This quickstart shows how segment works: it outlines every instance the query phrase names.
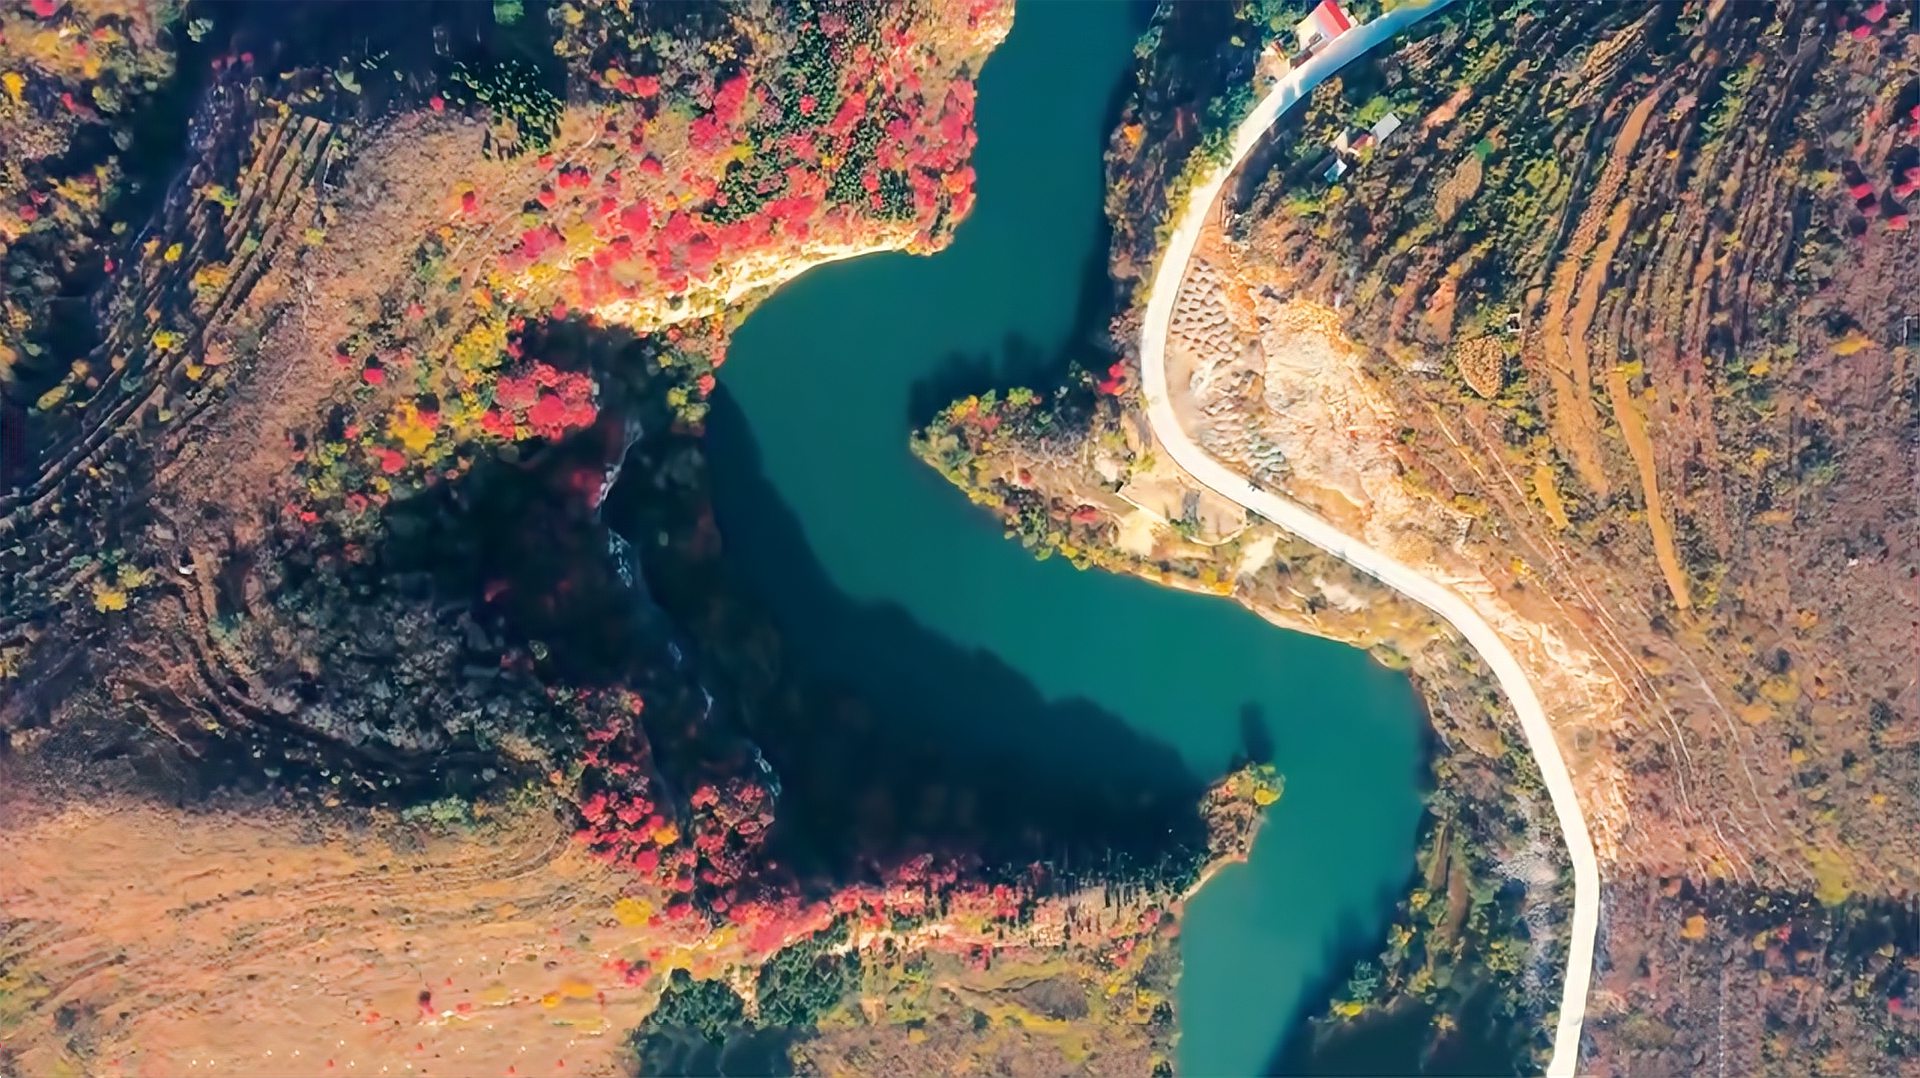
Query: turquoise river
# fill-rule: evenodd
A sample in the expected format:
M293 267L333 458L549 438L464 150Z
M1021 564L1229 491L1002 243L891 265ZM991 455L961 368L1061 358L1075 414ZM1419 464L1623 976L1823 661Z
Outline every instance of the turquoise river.
M1277 629L1232 603L1032 557L1002 536L1000 525L909 454L909 431L939 391L980 391L1074 355L1096 360L1105 319L1102 145L1131 68L1137 9L1120 3L1028 4L980 74L978 204L949 249L929 258L889 253L818 268L782 289L749 317L735 339L709 434L716 506L731 568L777 618L800 662L855 689L891 721L951 724L997 740L1000 750L1097 766L1118 740L1047 716L1102 712L1203 781L1224 773L1251 719L1266 729L1287 786L1247 864L1223 870L1190 902L1183 927L1178 1067L1186 1074L1252 1074L1266 1068L1342 949L1375 939L1410 872L1420 805L1422 712L1408 682L1347 647Z

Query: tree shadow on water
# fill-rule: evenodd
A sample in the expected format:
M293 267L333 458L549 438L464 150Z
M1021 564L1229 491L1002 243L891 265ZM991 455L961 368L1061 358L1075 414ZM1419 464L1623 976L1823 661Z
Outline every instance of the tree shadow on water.
M956 351L949 354L934 373L913 383L909 391L907 420L910 427L917 430L948 405L971 394L1017 386L1041 389L1049 386L1059 378L1063 364L1023 336L1012 334L1006 338L998 357L990 352L971 353Z
M1484 989L1474 994L1452 1018L1457 1028L1445 1037L1434 1033L1435 1008L1417 1003L1317 1034L1310 1024L1303 1021L1275 1054L1263 1073L1287 1076L1371 1076L1385 1074L1472 1078L1521 1073L1514 1060L1525 1053L1525 1034L1516 1035L1517 1023L1494 1013L1492 989Z
M1241 752L1248 763L1259 765L1274 763L1275 743L1271 729L1259 704L1250 700L1240 708L1239 717Z
M759 668L727 678L744 723L782 780L778 846L799 868L836 875L926 852L979 857L989 865L1020 866L1042 859L1071 874L1111 865L1110 879L1192 867L1205 847L1205 829L1195 808L1205 789L1170 746L1139 735L1120 718L1083 699L1048 700L1019 672L991 652L957 646L892 603L857 602L839 590L807 544L799 521L767 478L739 406L724 391L714 398L713 428L728 432L714 480L727 485L718 523L727 554L707 568L672 562L671 544L652 544L645 566L653 591L682 624L694 625L697 644L710 662L748 637L761 639ZM695 614L695 603L713 609L715 594L724 595L725 615ZM777 640L768 645L768 620L778 626Z
M1409 1036L1394 1023L1382 1022L1377 1028L1336 1030L1332 1036L1323 1036L1314 1019L1325 1014L1342 988L1346 987L1359 962L1377 958L1384 942L1384 924L1379 931L1369 931L1349 912L1322 948L1322 973L1300 994L1300 1011L1290 1020L1289 1029L1273 1049L1262 1075L1377 1074L1418 1074L1422 1039Z
M1075 360L1088 367L1111 364L1114 351L1107 320L1115 310L1117 289L1110 272L1111 227L1102 211L1096 237L1082 263L1079 288L1068 337L1050 352L1021 333L1008 333L998 358L988 353L952 352L934 373L915 380L909 391L907 422L916 430L954 400L989 390L1020 386L1048 392L1068 375ZM1130 84L1123 82L1109 111L1117 117Z

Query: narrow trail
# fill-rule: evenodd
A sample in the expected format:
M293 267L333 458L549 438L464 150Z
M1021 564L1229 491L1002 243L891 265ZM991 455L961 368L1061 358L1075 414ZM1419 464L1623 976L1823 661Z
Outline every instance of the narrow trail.
M1399 9L1347 32L1279 81L1234 131L1231 158L1194 189L1155 272L1140 339L1143 387L1151 429L1174 461L1200 483L1343 560L1437 614L1459 631L1487 664L1518 715L1527 744L1540 769L1574 868L1574 903L1567 970L1547 1074L1555 1078L1576 1073L1585 1006L1590 984L1599 919L1599 872L1592 842L1566 765L1539 696L1515 654L1496 630L1457 592L1383 552L1370 547L1294 501L1256 485L1204 451L1181 426L1168 393L1166 359L1170 317L1206 220L1223 184L1278 119L1338 69L1450 3L1438 0L1427 5Z

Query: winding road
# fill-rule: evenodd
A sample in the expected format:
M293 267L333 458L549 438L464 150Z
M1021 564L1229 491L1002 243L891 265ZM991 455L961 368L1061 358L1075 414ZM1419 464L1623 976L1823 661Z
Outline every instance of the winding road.
M1527 742L1543 776L1574 870L1574 904L1568 962L1548 1072L1551 1078L1573 1075L1578 1068L1584 1011L1591 978L1599 917L1599 874L1595 854L1570 775L1537 692L1507 642L1457 591L1351 536L1295 501L1257 486L1203 450L1180 425L1168 391L1166 356L1170 317L1209 210L1225 182L1277 119L1342 66L1447 5L1449 0L1398 9L1350 30L1282 78L1234 131L1231 158L1195 189L1167 244L1153 280L1140 341L1143 386L1151 428L1173 460L1202 484L1334 555L1439 615L1461 633L1488 665L1517 713Z

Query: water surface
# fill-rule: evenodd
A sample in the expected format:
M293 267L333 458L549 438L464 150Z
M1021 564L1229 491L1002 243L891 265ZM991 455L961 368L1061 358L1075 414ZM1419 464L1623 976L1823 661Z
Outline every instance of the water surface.
M911 424L947 386L980 391L1076 356L1098 359L1106 293L1087 289L1104 264L1102 151L1139 28L1125 4L1043 3L1021 8L1009 38L980 75L978 204L949 249L930 258L886 254L812 270L755 311L735 337L709 433L717 514L732 571L773 613L807 671L852 686L891 722L927 724L1059 767L1185 768L1202 781L1217 777L1249 739L1268 738L1288 786L1248 864L1225 870L1192 902L1184 928L1179 1069L1190 1074L1245 1074L1262 1070L1326 976L1335 950L1374 938L1410 870L1419 805L1420 707L1407 681L1346 647L1277 629L1225 600L1182 594L1128 578L1033 559L907 449Z

